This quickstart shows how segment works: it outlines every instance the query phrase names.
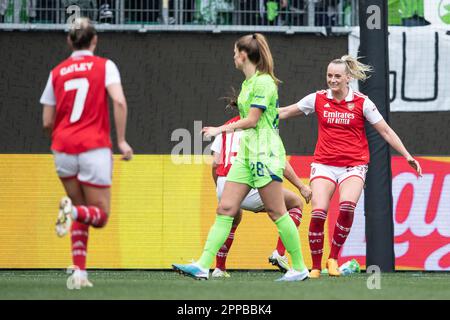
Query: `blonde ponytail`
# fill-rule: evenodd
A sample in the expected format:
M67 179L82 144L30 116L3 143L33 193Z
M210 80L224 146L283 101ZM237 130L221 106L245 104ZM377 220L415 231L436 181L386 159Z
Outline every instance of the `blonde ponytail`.
M336 59L332 61L332 63L337 64L345 64L347 73L354 79L363 81L370 77L369 72L373 72L374 70L372 66L364 64L358 61L359 57L355 58L349 55L345 55L340 58L341 59Z

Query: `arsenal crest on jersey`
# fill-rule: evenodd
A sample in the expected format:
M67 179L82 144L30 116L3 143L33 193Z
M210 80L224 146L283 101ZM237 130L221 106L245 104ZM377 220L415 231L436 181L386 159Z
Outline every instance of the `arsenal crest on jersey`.
M348 103L347 106L350 111L353 111L355 107L355 104L353 103Z

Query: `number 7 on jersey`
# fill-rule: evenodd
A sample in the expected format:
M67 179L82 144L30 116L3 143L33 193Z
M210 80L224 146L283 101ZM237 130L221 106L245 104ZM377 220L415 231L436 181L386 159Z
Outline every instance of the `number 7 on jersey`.
M73 79L65 82L64 87L65 91L77 90L73 107L70 119L70 123L74 123L78 121L81 117L84 108L85 102L89 88L89 82L87 78L80 78L78 79Z

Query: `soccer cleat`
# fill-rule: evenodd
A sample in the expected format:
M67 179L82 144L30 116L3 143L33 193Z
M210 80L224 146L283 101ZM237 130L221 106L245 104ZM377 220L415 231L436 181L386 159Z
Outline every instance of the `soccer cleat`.
M320 278L321 274L321 270L317 269L312 269L309 275L310 278L314 278L315 279Z
M276 249L268 259L271 264L278 267L281 272L286 273L290 268L288 261L288 258L285 256L281 256Z
M199 280L207 280L209 276L209 270L204 269L199 266L199 265L195 263L191 263L191 264L184 265L180 264L172 264L173 269L177 272L183 275Z
M93 287L93 285L88 279L86 271L75 270L73 274L68 278L66 283L68 289L72 290L74 289L89 288Z
M216 268L212 273L212 277L215 278L229 278L231 277L229 273L224 270L222 270L218 268Z
M298 281L303 281L308 279L309 277L309 273L307 268L306 267L303 271L299 271L295 270L292 269L288 271L280 278L274 281L282 282L283 281L287 282Z
M336 259L331 259L331 258L327 260L327 268L329 276L339 277L341 274L339 270L339 268L338 263Z
M81 280L81 286L84 287L93 287L92 281L91 283L88 279L89 278L85 278Z
M64 236L69 232L72 222L72 203L71 199L67 197L63 197L60 201L59 210L57 219L56 224L56 232L59 237L63 237Z

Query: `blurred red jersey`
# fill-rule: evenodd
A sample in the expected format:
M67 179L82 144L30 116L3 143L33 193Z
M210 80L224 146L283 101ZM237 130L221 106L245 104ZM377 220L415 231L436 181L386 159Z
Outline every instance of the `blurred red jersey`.
M56 117L52 137L51 150L72 154L78 154L95 148L112 147L111 141L107 93L105 83L107 59L91 55L72 56L53 69L51 73L56 103Z
M220 153L220 162L216 170L216 174L219 176L227 176L230 169L239 149L239 144L242 130L232 132L228 133L224 132L216 137L212 146L211 150L215 152ZM225 123L226 124L234 123L240 120L240 116L236 116Z

